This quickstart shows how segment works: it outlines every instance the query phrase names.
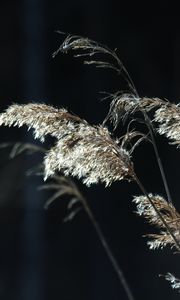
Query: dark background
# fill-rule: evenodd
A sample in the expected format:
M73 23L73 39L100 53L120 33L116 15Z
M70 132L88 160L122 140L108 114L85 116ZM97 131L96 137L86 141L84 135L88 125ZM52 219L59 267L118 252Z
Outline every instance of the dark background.
M62 54L53 59L51 55L59 46L64 38L54 31L59 30L84 36L99 41L113 49L118 48L119 55L132 77L140 96L154 96L168 99L178 103L180 92L180 43L179 10L173 5L173 1L147 1L143 4L109 0L44 1L40 0L8 1L0 1L0 106L2 111L12 103L41 102L67 108L94 124L101 124L108 111L109 101L101 101L100 91L114 92L125 87L122 80L109 71L98 71L92 67L84 66L81 61ZM10 161L8 157L9 150L1 149L0 174L0 299L37 300L53 299L72 300L127 299L92 225L84 212L80 212L71 223L63 223L62 221L66 214L67 199L59 200L50 207L48 211L44 211L43 204L50 194L37 191L37 186L44 182L41 178L30 177L26 178L25 173L27 169L37 163L41 157L21 155ZM103 185L95 186L88 189L79 182L79 187L87 198L125 275L134 295L135 299L157 299L172 300L179 299L179 294L171 290L170 285L157 275L171 272L180 277L179 255L173 255L173 250L151 251L146 247L146 240L142 235L153 230L134 214L135 207L132 203L132 196L141 193L133 183L119 182L105 189ZM137 149L133 158L137 172L149 192L165 195L151 145L144 144ZM179 197L180 190L179 179L179 151L168 145L164 138L158 138L159 148L175 204L180 210ZM1 142L18 141L32 142L32 132L28 133L25 128L1 128L0 132Z

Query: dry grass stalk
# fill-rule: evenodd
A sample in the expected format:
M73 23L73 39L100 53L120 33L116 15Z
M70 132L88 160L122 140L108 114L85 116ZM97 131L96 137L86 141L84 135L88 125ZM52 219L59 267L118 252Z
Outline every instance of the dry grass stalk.
M73 56L78 57L84 57L84 63L93 64L98 67L109 68L115 69L124 79L128 87L128 92L125 93L122 91L115 94L111 95L112 100L109 112L103 123L103 126L109 118L114 124L115 128L116 128L121 118L123 112L123 118L127 118L128 114L139 110L142 112L146 126L147 126L148 130L154 150L161 175L165 191L169 202L172 202L171 196L168 185L164 170L154 136L154 129L151 121L147 114L148 111L155 107L163 105L167 102L158 98L148 98L146 97L140 98L133 82L127 70L117 55L116 52L103 45L96 42L92 40L78 36L68 35L62 44L56 52L54 52L53 57L54 57L60 52L66 53L71 50L79 53ZM106 59L101 60L101 57ZM94 60L91 59L93 56Z
M107 68L115 70L121 77L123 77L128 86L128 90L130 90L132 94L137 96L137 92L133 82L127 70L121 61L116 53L117 52L110 49L106 46L90 39L75 35L68 35L57 51L56 50L53 54L53 58L54 57L60 52L66 53L70 51L78 51L78 54L75 54L74 57L83 57L84 59L84 63L90 65L94 65L99 68ZM103 57L105 55L106 59Z
M149 234L150 239L148 242L150 249L164 248L167 244L180 250L180 215L172 204L167 202L164 198L158 195L148 194L140 181L134 172L133 165L131 161L131 154L136 145L144 138L144 134L134 131L126 134L120 144L120 139L112 139L110 132L104 125L109 119L116 129L120 121L137 112L141 112L144 118L156 155L168 199L171 202L169 190L154 137L153 132L154 129L148 116L148 112L154 109L155 113L154 121L159 124L158 132L168 137L173 143L179 146L180 142L180 110L179 106L157 98L139 97L133 82L126 69L115 52L103 45L89 39L78 36L73 36L69 35L60 47L53 55L54 57L59 51L67 53L70 50L80 52L74 57L85 57L84 63L88 64L92 64L99 68L110 68L122 75L128 85L128 92L120 92L110 95L111 101L110 110L102 126L92 126L86 121L70 113L64 109L59 109L43 104L11 105L4 113L0 114L0 125L20 127L24 125L34 129L34 136L43 142L47 134L49 134L57 139L56 145L46 152L44 161L45 169L45 179L52 175L55 179L55 175L56 171L60 171L67 175L75 176L82 179L85 184L89 186L94 183L103 182L106 186L110 185L113 181L125 179L131 180L135 180L144 195L142 196L134 197L134 201L137 205L137 213L145 217L148 222L156 227L160 232L156 234ZM105 249L126 291L129 300L134 300L130 291L102 233L100 228L84 198L80 196L82 203L94 226ZM70 207L77 203L79 194L74 193L75 189L64 179L56 184L48 185L44 188L53 188L58 191L49 199L47 206L58 197L68 194L74 197L70 205ZM169 273L164 277L171 282L173 288L178 289L180 288L179 280ZM138 136L140 136L136 144L128 152L126 147L131 140ZM20 146L18 152L23 151Z

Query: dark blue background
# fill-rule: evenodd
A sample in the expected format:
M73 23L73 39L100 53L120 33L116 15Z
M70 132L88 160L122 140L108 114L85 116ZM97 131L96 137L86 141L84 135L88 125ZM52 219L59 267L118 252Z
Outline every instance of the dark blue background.
M2 111L12 103L41 102L67 108L94 124L100 124L108 113L109 101L100 101L102 96L99 91L113 92L124 88L124 82L109 71L100 71L82 64L81 60L74 59L71 55L59 55L53 60L51 56L62 42L62 37L54 31L59 30L89 37L118 50L119 55L132 77L140 96L154 96L168 99L178 103L180 92L180 42L179 11L170 1L148 1L143 3L108 0L45 1L41 0L7 1L0 2L0 106ZM67 199L59 200L46 211L42 207L49 194L35 190L43 182L41 178L25 177L25 170L39 161L38 156L28 158L24 155L19 156L12 161L8 161L8 150L1 150L0 170L0 299L37 300L55 299L70 300L114 300L127 298L88 218L84 212L80 212L72 222L65 224L61 222L66 214ZM142 235L153 230L134 214L135 207L132 203L132 196L140 193L134 183L119 182L106 189L101 185L87 189L79 183L80 187L87 198L128 281L134 295L135 299L155 299L174 300L179 298L179 294L171 290L170 285L157 275L170 271L180 277L179 257L169 250L155 251L148 250L145 239ZM145 143L137 149L133 158L137 172L149 192L164 194L161 180L151 146ZM179 151L167 144L165 138L158 138L159 147L174 201L180 209L179 198L180 191L179 178ZM25 128L0 128L0 141L32 141L32 132L28 133Z

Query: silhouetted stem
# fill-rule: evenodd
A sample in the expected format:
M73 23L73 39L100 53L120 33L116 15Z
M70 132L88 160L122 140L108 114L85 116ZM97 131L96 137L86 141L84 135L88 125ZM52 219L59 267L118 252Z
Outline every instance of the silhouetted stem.
M166 193L168 201L171 203L173 203L172 200L169 188L166 177L165 173L161 160L159 153L154 136L153 130L150 119L145 111L143 111L143 112L147 126L148 127L151 138L152 143L154 150L156 158L158 164L162 179Z
M79 195L82 203L86 212L90 219L95 229L100 240L109 259L118 277L118 278L122 285L125 291L128 300L134 300L134 298L131 291L129 286L126 280L122 271L119 266L117 261L114 256L106 240L102 231L89 206L85 198L81 195Z

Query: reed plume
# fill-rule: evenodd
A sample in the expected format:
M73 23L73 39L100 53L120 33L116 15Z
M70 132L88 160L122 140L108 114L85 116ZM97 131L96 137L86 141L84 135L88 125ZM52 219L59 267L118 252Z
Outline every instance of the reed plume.
M159 249L157 248L163 249L165 246L170 245L170 247L177 247L177 245L169 232L167 228L153 208L146 196L142 195L143 196L135 196L133 200L137 204L137 209L136 213L140 216L143 216L150 224L155 226L160 232L156 234L150 234L146 235L151 239L147 243L150 249ZM149 194L148 196L151 200L165 221L178 242L180 242L180 215L172 204L167 202L162 196Z
M87 124L87 122L74 115L68 113L66 109L58 109L48 105L31 103L29 104L22 105L15 104L11 105L6 111L5 113L0 114L0 125L11 126L16 126L20 127L24 125L28 126L28 130L32 128L34 129L34 137L41 140L41 142L44 142L45 136L49 134L54 137L60 138L70 130L74 130L76 126L79 123L83 124Z
M152 98L144 97L140 98L139 96L134 95L131 93L114 93L116 94L112 94L107 98L110 98L111 102L110 104L110 108L106 118L105 119L104 123L108 121L108 119L111 121L116 129L118 125L121 120L127 119L129 115L133 115L137 112L146 112L146 113L155 108L162 105L163 103L167 103L165 101L158 98Z
M159 134L164 135L168 138L170 139L171 143L177 145L179 148L180 142L180 109L179 104L175 105L177 104L169 103L169 101L166 105L162 105L155 113L155 119L154 119L158 124L159 122L159 126L158 130Z
M132 175L132 164L129 152L119 144L119 140L113 140L107 128L100 126L92 126L82 119L69 113L64 109L59 109L43 104L29 104L25 105L11 105L6 111L0 115L0 125L20 127L27 124L28 129L34 128L34 137L44 141L46 135L49 134L57 139L57 144L47 152L44 162L45 166L45 171L44 178L46 179L50 176L54 175L55 171L61 171L66 175L72 175L82 179L88 186L94 183L103 182L106 186L110 185L113 181L125 179L131 179Z
M179 104L174 104L156 97L154 98L143 97L141 98L136 96L132 94L123 93L123 94L116 93L109 96L111 100L110 107L107 117L105 118L104 125L109 119L116 129L121 120L127 119L128 116L136 113L137 112L147 113L152 110L154 110L154 114L153 125L156 129L155 123L157 123L157 131L160 135L164 135L170 140L172 144L179 146L180 142L180 108Z

